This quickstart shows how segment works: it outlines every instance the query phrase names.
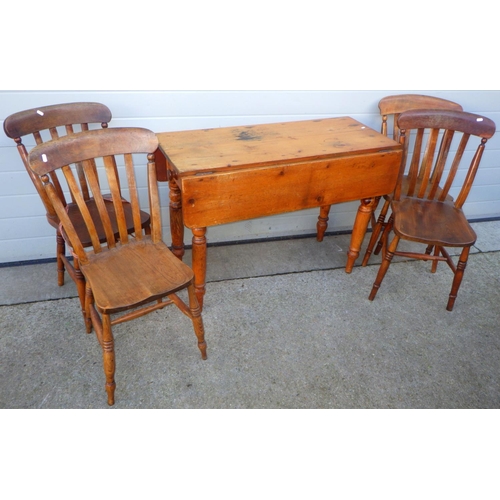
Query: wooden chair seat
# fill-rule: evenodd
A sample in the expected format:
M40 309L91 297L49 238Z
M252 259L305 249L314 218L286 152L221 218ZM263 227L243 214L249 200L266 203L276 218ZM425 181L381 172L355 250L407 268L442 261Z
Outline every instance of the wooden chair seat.
M103 312L107 314L112 314L142 305L183 289L192 281L194 274L190 267L174 256L163 242L154 243L148 235L142 239L130 242L126 245L117 244L116 248L103 252L91 254L86 264L82 264L81 269L92 290L96 306Z
M462 210L457 208L451 202L438 202L431 200L410 197L397 201L393 201L391 206L394 216L394 224L393 229L396 234L405 239L434 246L462 247L474 245L476 239L476 234L468 222Z
M372 253L378 255L382 249L384 236L384 231L389 231L390 227L386 221L387 212L393 201L393 193L382 196L384 197L385 202L378 220L374 221L374 217L372 214L372 233L362 262L362 266L366 266ZM405 193L409 192L410 186L410 179L408 175L404 175L402 182L402 193ZM453 198L448 192L444 196L444 201L453 204ZM436 197L438 200L443 192L442 188L438 186L436 190ZM419 191L421 184L421 179L416 180L415 192ZM430 193L430 187L428 187L424 196L428 196Z

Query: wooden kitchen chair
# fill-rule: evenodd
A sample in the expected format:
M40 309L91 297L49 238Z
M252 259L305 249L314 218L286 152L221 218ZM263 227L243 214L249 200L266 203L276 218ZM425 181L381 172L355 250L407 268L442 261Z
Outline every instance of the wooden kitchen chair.
M462 111L462 106L455 102L436 97L416 94L400 94L385 97L379 101L379 108L382 119L381 133L386 136L392 136L393 140L399 142L400 138L400 132L397 123L398 118L402 112L410 110L419 109L451 110ZM381 234L386 226L386 220L390 205L392 193L384 195L384 204L377 219L374 211L372 214L372 233L362 262L362 266L366 266L373 251L376 256L380 252L382 245ZM448 200L452 201L452 197L448 195Z
M53 105L30 109L13 114L6 118L4 122L4 128L5 134L16 142L18 151L26 169L45 207L47 220L56 230L56 248L58 279L59 287L64 284L65 268L75 282L80 300L83 314L85 297L85 281L79 269L78 260L73 258L73 265L66 255L65 242L59 229L60 221L37 175L28 166L28 152L22 138L32 135L36 144L55 139L62 135L77 133L89 129L89 124L98 124L105 129L112 117L110 109L103 104L90 102L79 102ZM83 245L87 247L91 245L91 240L76 205L72 199L66 200L64 182L60 181L55 171L51 175L57 193L68 213ZM93 218L97 211L94 199L89 195L89 191L85 177L80 169L78 178L82 186L83 195L90 212ZM127 229L129 233L135 230L132 222L130 205L126 200L122 200L127 218ZM112 224L117 235L116 221L113 205L109 199L105 197L106 206L109 210ZM149 230L149 214L141 211L141 226L147 233ZM105 237L103 228L97 224L98 239L104 241Z
M487 140L495 134L495 123L486 117L460 111L412 110L401 114L398 121L404 152L395 192L391 204L392 214L383 233L383 259L369 298L373 300L389 267L394 255L432 261L432 272L436 271L437 261L445 261L453 271L454 277L446 309L452 311L462 279L471 247L476 242L476 234L468 222L462 210L477 172ZM456 199L450 202L447 197L454 181L462 178L462 172L457 175L461 162L471 158L465 173L463 183ZM426 251L422 253L396 251L401 238L426 245ZM462 249L456 266L445 247L458 247ZM391 230L395 233L390 245L386 244ZM410 158L408 153L411 148L413 152Z
M194 275L190 267L174 256L162 240L159 197L154 158L154 153L158 146L156 135L149 130L137 128L113 128L89 131L67 136L37 146L29 153L29 164L35 174L41 178L45 192L61 223L64 235L78 260L86 282L85 306L88 332L93 328L102 347L108 405L114 405L115 375L114 343L111 326L134 319L173 303L192 320L202 358L207 359L201 311L194 290ZM60 197L50 175L57 171L63 174L90 236L91 247L87 248ZM148 185L148 200L151 223L150 234L143 234L137 179L141 170L147 178L141 185ZM79 167L87 177L89 189L95 201L95 214L90 212L84 191L77 181ZM99 186L109 184L118 230L116 235L107 205ZM134 230L131 236L121 195L122 188L128 190ZM189 306L176 294L183 289L188 289ZM100 240L96 222L96 215L105 235L104 245ZM119 178L117 166L124 170L124 175ZM103 166L96 170L95 164Z

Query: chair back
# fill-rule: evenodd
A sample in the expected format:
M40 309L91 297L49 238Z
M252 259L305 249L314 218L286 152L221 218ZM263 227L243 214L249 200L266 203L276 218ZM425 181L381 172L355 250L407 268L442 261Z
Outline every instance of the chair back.
M89 130L89 124L98 124L105 129L112 117L111 111L104 104L89 102L79 102L77 103L65 103L30 109L13 114L6 118L4 122L4 133L15 141L24 165L47 211L47 219L54 227L58 226L59 222L53 206L47 196L40 180L29 167L28 158L28 153L22 137L33 135L35 145L41 144L46 141L56 139L64 135L69 135L79 132ZM52 181L57 192L64 205L68 203L64 195L64 190L56 174L51 173ZM85 196L88 200L88 188L85 177L80 170L78 178Z
M425 110L411 110L403 113L399 116L397 125L400 130L400 140L404 147L403 156L394 198L398 200L405 196L444 202L457 176L461 163L471 156L469 164L465 171L464 179L459 193L454 202L456 208L461 208L466 200L475 177L487 141L495 132L495 123L487 117L461 111ZM407 176L407 182L403 183L404 176Z
M87 131L62 137L39 145L32 149L28 157L28 163L35 175L41 178L46 195L53 206L72 248L82 265L88 261L88 256L74 226L65 209L53 180L52 174L58 171L62 173L87 229L92 243L91 252L98 253L111 250L132 240L136 241L148 237L142 233L138 185L147 185L151 223L151 237L155 243L161 240L160 207L154 160L154 153L158 146L157 137L152 131L140 128L114 128ZM85 199L87 194L93 195L98 211L97 223L101 224L105 235L105 241L100 243L95 221L89 211ZM134 236L128 234L127 223L122 202L122 190L127 191L130 202L134 228ZM114 229L101 190L101 185L106 187L110 192L116 218L118 235ZM147 155L147 168L142 170L148 182L139 183L136 179L137 173L146 162L144 154ZM81 172L85 177L89 193L85 194L82 184L77 180ZM120 179L119 171L125 171Z
M458 103L437 97L415 94L402 94L400 95L387 96L380 100L379 105L380 114L382 115L382 125L381 130L382 134L388 136L388 125L389 117L393 116L392 125L392 138L399 142L399 129L397 123L400 114L408 110L421 109L453 110L462 111L462 106Z

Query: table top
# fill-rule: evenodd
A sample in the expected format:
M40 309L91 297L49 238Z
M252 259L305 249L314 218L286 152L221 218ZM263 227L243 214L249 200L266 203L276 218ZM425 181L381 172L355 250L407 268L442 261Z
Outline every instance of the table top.
M170 167L176 171L179 176L193 175L199 173L216 172L243 168L299 162L319 159L340 157L353 154L360 154L395 150L401 147L398 143L350 117L321 119L245 126L227 127L188 131L158 133L159 145Z

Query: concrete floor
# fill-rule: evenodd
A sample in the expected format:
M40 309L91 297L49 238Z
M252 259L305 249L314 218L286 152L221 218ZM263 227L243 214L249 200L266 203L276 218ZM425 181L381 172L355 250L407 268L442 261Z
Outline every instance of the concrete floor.
M310 238L209 247L207 289L203 313L209 360L201 360L190 321L173 307L115 327L117 408L500 408L500 221L473 223L478 236L453 312L447 312L445 308L453 274L443 263L432 276L429 263L394 261L374 302L367 299L378 268L379 257L373 257L368 267L360 267L361 258L350 275L343 271L350 235L327 236L321 244ZM95 336L85 334L74 285L69 278L63 288L56 285L55 263L0 268L0 408L107 408L101 350Z

